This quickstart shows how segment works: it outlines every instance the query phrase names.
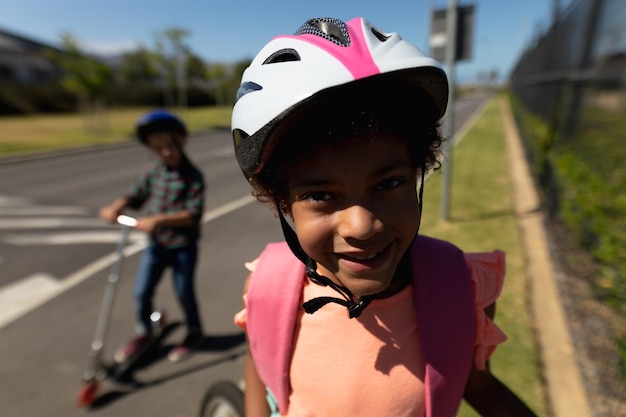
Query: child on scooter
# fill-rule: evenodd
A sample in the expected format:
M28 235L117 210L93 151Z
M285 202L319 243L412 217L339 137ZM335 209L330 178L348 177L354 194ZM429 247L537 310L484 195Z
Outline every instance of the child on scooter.
M394 416L454 417L463 398L483 416L534 416L533 412L489 371L488 357L506 338L492 321L495 303L504 282L504 254L499 251L469 255L447 242L419 235L425 173L439 166L439 121L446 111L449 84L441 65L394 33L385 33L360 17L346 22L331 18L308 20L293 36L277 36L261 50L244 73L233 112L232 127L237 159L257 198L274 206L287 242L269 244L258 259L246 265L251 272L244 287L245 307L234 319L247 332L249 350L245 362L245 401L247 417L271 416Z
M153 167L138 180L129 193L117 199L99 211L99 215L104 221L113 222L125 208L138 209L148 205L148 215L139 218L136 228L149 233L150 242L142 255L134 289L136 313L136 336L116 351L114 358L117 363L124 363L141 353L155 338L149 316L153 311L153 297L157 286L166 268L172 268L176 293L186 318L187 334L184 340L170 351L168 358L175 362L185 358L204 340L194 286L194 279L198 250L197 242L200 236L200 221L203 211L205 186L202 174L189 159L183 150L187 137L186 125L174 114L156 109L143 115L137 123L136 134L141 143L148 147L157 158Z

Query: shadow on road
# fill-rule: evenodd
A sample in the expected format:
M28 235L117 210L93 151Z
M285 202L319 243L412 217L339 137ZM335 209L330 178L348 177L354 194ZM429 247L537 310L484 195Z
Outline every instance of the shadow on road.
M123 373L115 377L114 381L126 389L114 389L104 393L94 400L90 406L92 410L104 407L121 398L143 389L149 388L181 377L237 359L244 355L246 351L245 346L218 358L212 359L203 363L195 363L191 366L177 370L164 376L148 381L139 381L134 377L134 373L167 358L171 345L160 345L148 352L130 368ZM198 354L202 352L227 352L245 344L245 333L241 332L237 334L218 336L207 336L201 345L197 348Z

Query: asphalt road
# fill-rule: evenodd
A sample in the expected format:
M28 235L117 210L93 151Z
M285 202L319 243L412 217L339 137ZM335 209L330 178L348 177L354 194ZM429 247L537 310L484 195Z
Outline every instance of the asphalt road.
M188 417L197 416L203 394L210 385L221 379L240 380L244 348L244 335L233 323L233 315L241 308L241 287L246 274L243 263L256 257L268 241L282 240L279 224L270 209L252 200L246 183L235 161L229 132L217 131L192 136L187 149L191 159L203 170L208 187L196 284L207 339L199 352L184 362L173 364L166 360L167 350L185 334L182 326L175 327L148 362L133 372L129 381L104 380L92 408L77 407L76 400L83 386L82 376L89 366L88 356L115 248L120 236L120 228L102 223L96 216L97 210L125 190L138 175L150 165L150 155L143 147L131 144L22 160L0 160L0 413L3 417L97 416L146 415L154 417ZM109 361L115 348L133 334L132 286L140 252L146 242L142 234L132 233L127 247L104 348L104 360ZM170 276L166 274L158 290L156 305L165 308L172 323L177 324L183 317L173 294ZM456 100L455 131L460 130L489 97Z

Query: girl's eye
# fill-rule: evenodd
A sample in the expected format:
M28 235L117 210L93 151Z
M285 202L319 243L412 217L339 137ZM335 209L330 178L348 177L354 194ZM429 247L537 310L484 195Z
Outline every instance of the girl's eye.
M307 199L315 201L326 201L331 199L332 197L329 193L323 192L315 192L307 195L306 198Z
M395 178L390 178L383 181L376 185L377 186L373 189L376 191L387 190L396 188L406 182L405 180L398 178L393 177Z
M329 193L319 191L321 192L313 192L306 194L302 196L302 200L306 200L314 202L327 201L332 199L332 197Z

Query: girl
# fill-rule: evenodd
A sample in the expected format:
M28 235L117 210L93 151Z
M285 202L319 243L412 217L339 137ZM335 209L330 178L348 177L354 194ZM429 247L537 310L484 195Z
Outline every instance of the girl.
M504 279L504 253L465 254L450 243L418 235L425 173L437 167L441 140L437 124L446 111L448 92L447 78L440 65L394 33L384 33L360 17L346 22L330 18L308 20L293 36L277 36L262 49L245 72L233 112L232 127L237 159L257 198L274 206L287 242L269 244L257 260L246 265L251 272L244 288L245 307L234 319L247 333L249 350L245 361L246 417L275 416L454 416L463 397L483 416L530 416L535 415L488 370L488 359L496 345L507 339L490 319Z

